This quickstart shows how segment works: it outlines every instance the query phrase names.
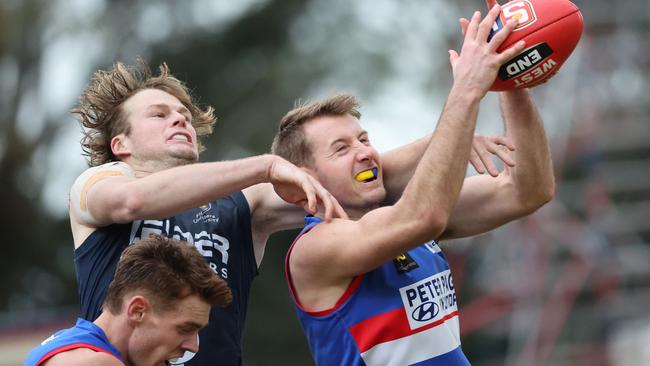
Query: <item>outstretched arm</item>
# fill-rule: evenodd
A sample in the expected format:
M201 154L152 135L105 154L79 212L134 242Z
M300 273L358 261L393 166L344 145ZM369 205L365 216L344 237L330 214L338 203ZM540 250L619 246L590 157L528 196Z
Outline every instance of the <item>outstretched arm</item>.
M300 206L309 213L316 213L319 202L325 208L327 218L337 215L344 216L343 211L338 204L320 184L303 171L280 157L272 155L264 155L232 161L194 164L167 169L138 178L124 174L124 170L104 170L86 177L82 176L75 184L71 193L71 219L73 226L77 225L91 229L115 223L125 223L140 219L155 219L167 217L225 196L249 186L265 182L271 183L276 193L286 201ZM76 243L80 243L79 239L85 239L83 234L75 238Z
M553 198L555 189L552 163L547 139L542 120L528 90L513 90L500 93L500 104L505 126L506 135L516 147L513 156L517 165L507 169L495 179L488 179L482 176L477 176L466 179L457 204L446 229L440 239L447 239L471 236L486 232L520 217L530 214ZM462 33L467 32L469 20L460 19ZM496 5L496 0L487 0L488 8Z
M460 55L454 51L450 51L450 61L453 68L454 82L440 120L425 152L403 194L395 205L372 210L357 221L335 220L328 224L321 224L300 238L290 257L290 268L294 276L294 284L300 293L302 288L318 288L320 283L323 287L344 283L352 277L373 269L409 249L429 240L437 238L444 230L457 199L464 179L480 102L492 83L501 64L525 47L522 42L501 53L495 51L515 25L510 23L488 43L487 36L500 9L497 5L482 22L479 11L475 13L465 38Z
M523 89L500 93L501 108L505 124L506 133L518 146L514 159L521 161L523 165L512 169L512 176L517 188L517 195L527 211L535 210L554 196L555 188L552 161L548 142L542 119L528 90Z
M428 145L432 135L430 134L411 143L394 149L382 154L382 166L385 188L387 193L384 205L394 204L400 197L416 168ZM478 134L474 134L469 162L479 174L488 173L495 178L500 173L492 161L492 156L498 157L506 166L514 166L514 162L503 147L511 151L515 150L512 142L504 136L485 136Z
M496 178L477 176L466 179L459 199L441 239L448 239L476 235L493 229L515 219L530 214L553 198L555 188L553 170L549 147L542 120L535 106L531 96L527 90L515 90L501 93L501 107L506 129L506 134L513 142L516 148L512 154L517 166L508 168Z
M432 137L432 133L408 144L383 153L381 157L383 175L386 192L385 204L393 204L399 199L408 183L413 175L419 162L427 148Z

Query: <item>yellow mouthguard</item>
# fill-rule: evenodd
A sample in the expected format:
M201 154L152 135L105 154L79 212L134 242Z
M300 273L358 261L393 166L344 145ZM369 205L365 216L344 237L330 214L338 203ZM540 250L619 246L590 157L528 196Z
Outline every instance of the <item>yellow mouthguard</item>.
M356 178L355 176L356 181L361 182L371 178L375 177L375 174L374 169L370 169L361 172L357 174Z

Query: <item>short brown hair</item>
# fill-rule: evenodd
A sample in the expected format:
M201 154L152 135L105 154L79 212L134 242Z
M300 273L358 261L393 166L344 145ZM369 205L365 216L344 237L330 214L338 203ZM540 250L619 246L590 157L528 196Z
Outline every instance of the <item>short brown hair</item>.
M298 102L295 108L290 111L281 119L278 131L275 136L271 148L271 152L282 157L298 166L308 166L312 161L311 151L305 137L304 131L302 126L307 122L321 116L342 116L348 114L358 119L361 117L358 100L353 95L345 94L340 94L318 101L302 103Z
M170 310L179 301L188 296L197 295L211 305L216 305L222 307L226 306L232 301L232 295L227 283L214 272L195 248L186 242L167 238L157 235L152 235L130 246L122 253L114 277L108 289L103 309L115 314L121 313L123 297L135 291L143 291L150 297L154 307L165 310Z
M214 116L214 109L210 107L202 109L196 105L186 85L171 74L168 66L163 62L159 67L159 76L154 76L146 62L138 58L136 66L129 66L120 62L116 63L109 71L100 70L95 73L90 83L85 89L79 99L79 105L71 111L77 115L83 127L83 136L81 143L84 155L88 157L89 166L97 166L117 159L112 152L110 142L113 137L121 133L130 134L130 125L127 120L122 105L129 98L141 90L150 89L158 89L166 92L177 98L190 112L192 116L192 124L195 128L198 136L209 135L216 120ZM204 148L199 140L199 152L203 152Z

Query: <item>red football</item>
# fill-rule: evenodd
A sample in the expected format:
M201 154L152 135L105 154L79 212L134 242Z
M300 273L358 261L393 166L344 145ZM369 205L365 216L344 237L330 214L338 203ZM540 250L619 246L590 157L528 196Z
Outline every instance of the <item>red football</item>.
M490 90L497 91L509 90L519 88L530 88L546 81L555 74L570 55L579 41L583 27L583 20L579 9L571 2L567 0L514 0L502 5L502 10L499 17L495 23L490 37L500 30L508 20L514 18L519 20L519 24L500 46L499 51L506 49L518 41L523 39L526 43L526 49L503 65L500 69L497 77Z

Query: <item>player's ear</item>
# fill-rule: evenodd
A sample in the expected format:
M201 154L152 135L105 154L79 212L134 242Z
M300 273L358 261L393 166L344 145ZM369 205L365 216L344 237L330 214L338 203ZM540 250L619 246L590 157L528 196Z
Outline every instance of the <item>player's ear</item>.
M112 152L114 156L120 158L125 157L131 154L130 148L126 134L118 134L111 139L110 143L110 147Z
M135 326L141 324L142 322L150 311L151 307L151 303L147 299L141 295L135 295L125 300L126 313L129 324Z

